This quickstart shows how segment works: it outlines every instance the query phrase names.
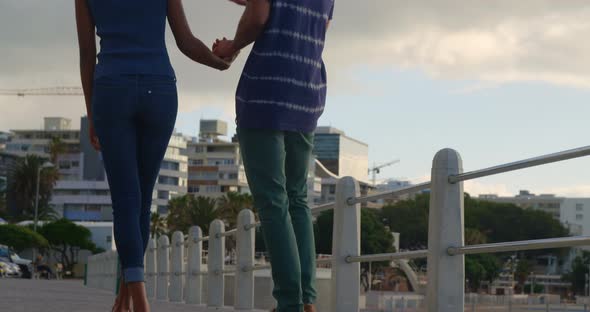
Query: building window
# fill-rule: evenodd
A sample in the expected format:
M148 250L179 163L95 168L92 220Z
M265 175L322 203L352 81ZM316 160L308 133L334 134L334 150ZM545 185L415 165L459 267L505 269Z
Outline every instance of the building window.
M576 214L576 220L583 220L584 217L583 214Z
M158 199L168 200L170 197L170 193L167 191L158 191Z
M238 174L236 173L230 173L229 175L229 179L236 180L234 179L238 179Z
M161 169L168 170L178 171L180 166L179 163L175 162L168 161L164 160L161 164Z
M179 178L177 177L159 176L158 181L159 184L169 185L178 186L179 184Z
M203 159L197 159L195 160L191 159L190 162L191 165L199 166L204 164Z
M204 147L202 146L196 146L194 150L197 153L203 153L204 151Z
M168 207L164 205L159 205L157 209L158 213L161 214L167 214L168 212Z
M199 191L199 186L188 186L188 192L191 193L198 193Z
M220 190L219 186L213 185L209 185L205 187L205 192L208 193L215 193L220 192Z
M111 243L112 241L112 235L111 237L110 235L106 237L106 241L107 243Z
M329 194L335 194L336 192L336 186L334 185L330 185L329 188Z
M583 211L584 207L584 204L580 203L577 203L576 206L576 211Z

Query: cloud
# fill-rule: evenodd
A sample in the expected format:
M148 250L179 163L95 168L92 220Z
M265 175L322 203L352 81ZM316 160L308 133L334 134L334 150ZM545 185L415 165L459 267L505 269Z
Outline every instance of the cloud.
M499 183L483 183L479 181L469 180L470 181L465 181L464 186L464 191L468 193L472 196L476 196L484 194L494 194L500 196L514 196L514 192L511 191L508 185Z
M567 197L590 197L590 185L586 184L582 184L580 185L572 185L563 187L551 188L544 189L541 193L546 194L554 194L558 196Z
M590 35L590 4L585 0L519 0L472 1L456 0L435 1L367 0L361 5L354 1L340 0L336 2L335 18L329 31L325 57L330 77L330 95L367 95L377 93L371 83L356 79L358 69L410 68L423 71L436 79L453 79L473 82L475 87L467 87L464 92L476 92L482 86L524 81L537 81L581 88L590 88L590 41L586 40ZM0 74L0 88L44 87L58 85L78 85L77 45L72 1L62 0L42 1L26 0L3 0L0 4ZM180 54L175 46L172 36L168 33L168 45L172 61L178 74L181 99L181 112L194 111L214 104L231 113L233 109L232 98L247 51L230 71L222 73L196 65ZM194 33L205 42L211 42L218 36L232 36L242 9L223 0L205 1L185 1L184 5ZM24 124L39 122L47 107L53 107L52 114L69 115L80 112L81 100L53 98L34 98L25 100L28 108L12 106L18 99L0 98L0 130Z

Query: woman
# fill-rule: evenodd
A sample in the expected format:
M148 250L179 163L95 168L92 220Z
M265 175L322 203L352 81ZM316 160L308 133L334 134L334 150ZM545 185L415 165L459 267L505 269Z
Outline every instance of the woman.
M111 192L114 220L114 235L122 269L122 286L112 311L128 311L131 300L135 311L141 312L149 311L144 282L144 255L148 243L151 200L154 185L175 124L177 109L177 95L175 74L170 63L165 44L165 23L167 17L179 49L187 56L197 62L219 70L226 70L230 64L216 56L199 40L192 35L180 0L76 0L75 5L80 54L81 75L90 127L89 135L93 146L102 152ZM95 32L100 38L101 49L96 62Z

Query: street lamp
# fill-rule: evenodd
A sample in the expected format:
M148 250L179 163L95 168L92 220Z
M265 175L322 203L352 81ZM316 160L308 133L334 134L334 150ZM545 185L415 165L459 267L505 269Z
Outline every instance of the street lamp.
M50 162L45 162L44 164L38 167L37 171L36 192L35 198L34 223L34 229L35 233L37 231L38 215L39 194L40 184L40 179L41 171L48 168L52 168L55 166Z

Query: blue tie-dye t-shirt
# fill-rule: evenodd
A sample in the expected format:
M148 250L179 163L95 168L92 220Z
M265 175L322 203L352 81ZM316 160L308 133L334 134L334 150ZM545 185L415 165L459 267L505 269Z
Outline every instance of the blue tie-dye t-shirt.
M335 0L269 0L271 4L270 16L262 35L257 39L250 54L240 79L236 95L237 127L245 128L308 132L314 132L318 119L324 111L327 87L326 71L322 58L328 21L332 18Z

